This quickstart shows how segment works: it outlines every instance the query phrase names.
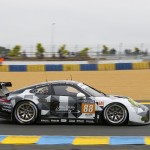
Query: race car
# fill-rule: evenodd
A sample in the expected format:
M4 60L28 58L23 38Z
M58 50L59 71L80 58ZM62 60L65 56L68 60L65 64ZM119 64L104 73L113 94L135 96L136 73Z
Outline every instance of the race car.
M51 81L38 84L27 87L11 92L8 91L7 87L12 86L11 82L0 82L0 117L6 119L22 124L30 124L42 122L45 123L57 122L76 123L93 123L114 125L135 124L149 124L149 110L147 107L136 102L129 97L109 95L97 90L90 86L86 84L75 81L69 80L60 80L58 81Z

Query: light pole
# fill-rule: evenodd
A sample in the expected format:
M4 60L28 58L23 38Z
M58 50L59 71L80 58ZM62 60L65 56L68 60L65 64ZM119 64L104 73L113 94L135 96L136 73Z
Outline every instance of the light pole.
M55 40L54 42L55 38L55 24L57 24L53 22L51 25L51 43L52 47L51 48L52 54L53 56L54 48L55 42L54 44Z

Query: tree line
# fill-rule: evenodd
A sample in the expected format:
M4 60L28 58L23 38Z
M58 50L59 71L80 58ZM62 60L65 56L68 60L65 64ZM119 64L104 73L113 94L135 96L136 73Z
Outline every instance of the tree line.
M91 49L87 47L86 47L79 51L80 52L74 53L76 52L71 52L68 50L67 49L65 44L64 44L60 46L57 52L59 56L59 58L64 58L70 55L85 57L88 57L88 51ZM21 45L15 45L12 49L12 50L7 51L5 54L6 55L10 57L19 57L21 56L25 58L26 57L27 57L25 49L23 52L22 49ZM43 55L47 52L46 51L42 44L41 43L37 43L36 47L35 56L38 58L43 58L47 56ZM53 59L54 58L56 57L54 52L52 55ZM0 52L1 54L1 49ZM2 53L4 54L4 52Z
M92 48L86 47L77 52L70 52L65 44L64 44L60 46L57 52L59 58L65 58L70 56L74 57L78 57L85 58L89 57L88 53L89 53L91 49ZM22 51L22 49L21 45L16 45L10 50L3 47L0 47L0 55L4 55L10 57L23 57L23 58L27 57L26 51ZM148 51L146 50L144 51L137 47L133 48L135 49L125 49L124 52L125 55L147 55L148 53ZM38 58L42 58L46 57L45 53L47 52L42 44L43 43L37 43L36 46L35 52L35 56ZM100 52L101 55L116 55L117 51L115 48L110 48L106 45L102 45L102 50ZM54 58L56 57L55 53L52 53L52 57Z

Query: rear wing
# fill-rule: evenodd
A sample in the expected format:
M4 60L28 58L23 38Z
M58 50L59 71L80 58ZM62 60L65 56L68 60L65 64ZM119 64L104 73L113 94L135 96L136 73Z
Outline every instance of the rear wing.
M0 82L0 96L7 96L9 93L9 89L8 91L7 87L12 87L12 83L10 82Z

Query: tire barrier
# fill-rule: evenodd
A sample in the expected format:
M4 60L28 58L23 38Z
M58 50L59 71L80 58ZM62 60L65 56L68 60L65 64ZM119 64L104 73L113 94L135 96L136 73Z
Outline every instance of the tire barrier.
M0 138L0 144L19 145L28 144L47 145L68 145L107 145L146 145L150 145L150 136L31 136L13 135L1 135Z
M0 65L0 72L33 72L50 71L103 71L120 70L129 70L146 69L150 69L150 62L139 62L137 63L117 63L111 64L113 63L107 64L57 64L51 65L53 64L37 65Z

